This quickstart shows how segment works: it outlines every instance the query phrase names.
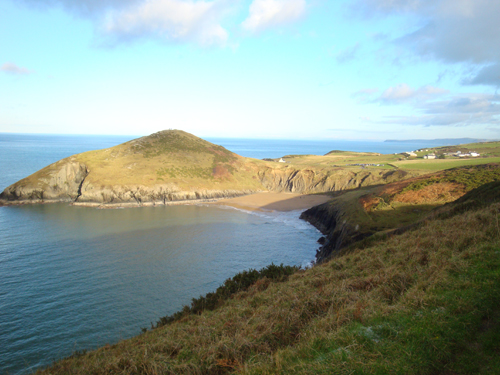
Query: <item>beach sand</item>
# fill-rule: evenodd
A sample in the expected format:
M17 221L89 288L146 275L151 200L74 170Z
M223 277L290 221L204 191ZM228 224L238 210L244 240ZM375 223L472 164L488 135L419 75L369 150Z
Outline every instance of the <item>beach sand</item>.
M212 204L219 205L230 206L236 208L251 211L283 211L304 210L309 208L329 201L331 197L324 195L308 195L289 193L282 193L265 192L227 199L222 199Z

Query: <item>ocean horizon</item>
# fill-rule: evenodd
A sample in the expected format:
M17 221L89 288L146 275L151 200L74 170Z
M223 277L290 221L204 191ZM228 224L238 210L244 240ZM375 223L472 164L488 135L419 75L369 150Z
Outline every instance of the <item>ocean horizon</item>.
M0 177L0 191L3 191L6 187L52 163L75 154L112 147L137 138L136 136L118 135L83 135L49 134L0 133L0 166L3 173ZM278 158L288 155L310 154L323 155L334 150L388 154L399 153L432 146L425 141L411 142L406 141L398 142L372 141L320 140L253 139L245 138L227 138L205 137L207 141L220 145L241 156L260 159L269 158Z

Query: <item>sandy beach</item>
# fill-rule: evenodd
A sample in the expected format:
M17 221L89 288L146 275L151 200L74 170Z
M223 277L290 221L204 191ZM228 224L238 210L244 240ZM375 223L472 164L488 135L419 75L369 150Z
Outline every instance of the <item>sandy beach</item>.
M234 198L219 200L211 204L229 206L236 208L252 211L283 211L304 210L309 208L326 202L332 198L326 195L309 195L290 193L283 193L263 192Z

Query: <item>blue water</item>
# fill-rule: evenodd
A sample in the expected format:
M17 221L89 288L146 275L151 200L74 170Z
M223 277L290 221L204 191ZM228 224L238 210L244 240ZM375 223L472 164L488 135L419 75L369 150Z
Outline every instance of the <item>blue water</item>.
M199 206L153 207L105 210L56 204L0 207L0 373L23 374L69 355L76 350L91 349L139 334L141 327L149 327L161 317L175 312L193 298L214 290L227 278L240 271L251 268L259 269L273 262L277 264L307 265L314 257L319 233L313 227L298 219L300 212L282 213L249 213L227 208ZM110 147L134 138L130 136L72 136L0 134L0 190L55 161L79 152ZM334 149L388 153L418 148L426 145L354 142L209 139L241 155L255 158L278 157L290 154L324 154Z
M385 154L398 153L429 147L429 141L409 142L391 142L328 140L321 141L301 140L273 140L249 139L205 138L210 142L221 145L230 150L242 156L261 159L266 158L277 158L288 155L304 155L308 154L317 155L324 155L332 150L336 150L360 152L373 152Z
M228 208L197 206L150 207L108 210L69 206L64 204L0 207L0 373L23 374L69 355L77 350L91 349L139 334L142 327L149 327L161 317L175 312L193 298L214 290L227 278L243 270L251 268L259 269L271 263L306 265L314 258L319 232L298 218L299 212L252 214ZM118 137L48 136L0 134L0 189L61 158L87 150L110 147L133 137Z

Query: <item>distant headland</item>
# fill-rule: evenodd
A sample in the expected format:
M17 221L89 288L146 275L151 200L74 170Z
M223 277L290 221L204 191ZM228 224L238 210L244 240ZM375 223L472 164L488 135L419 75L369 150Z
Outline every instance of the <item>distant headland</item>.
M462 138L443 138L441 139L420 139L398 140L393 140L391 139L383 141L386 142L410 143L427 143L430 145L437 145L441 146L452 145L466 144L470 143L491 142L498 140L488 139Z

